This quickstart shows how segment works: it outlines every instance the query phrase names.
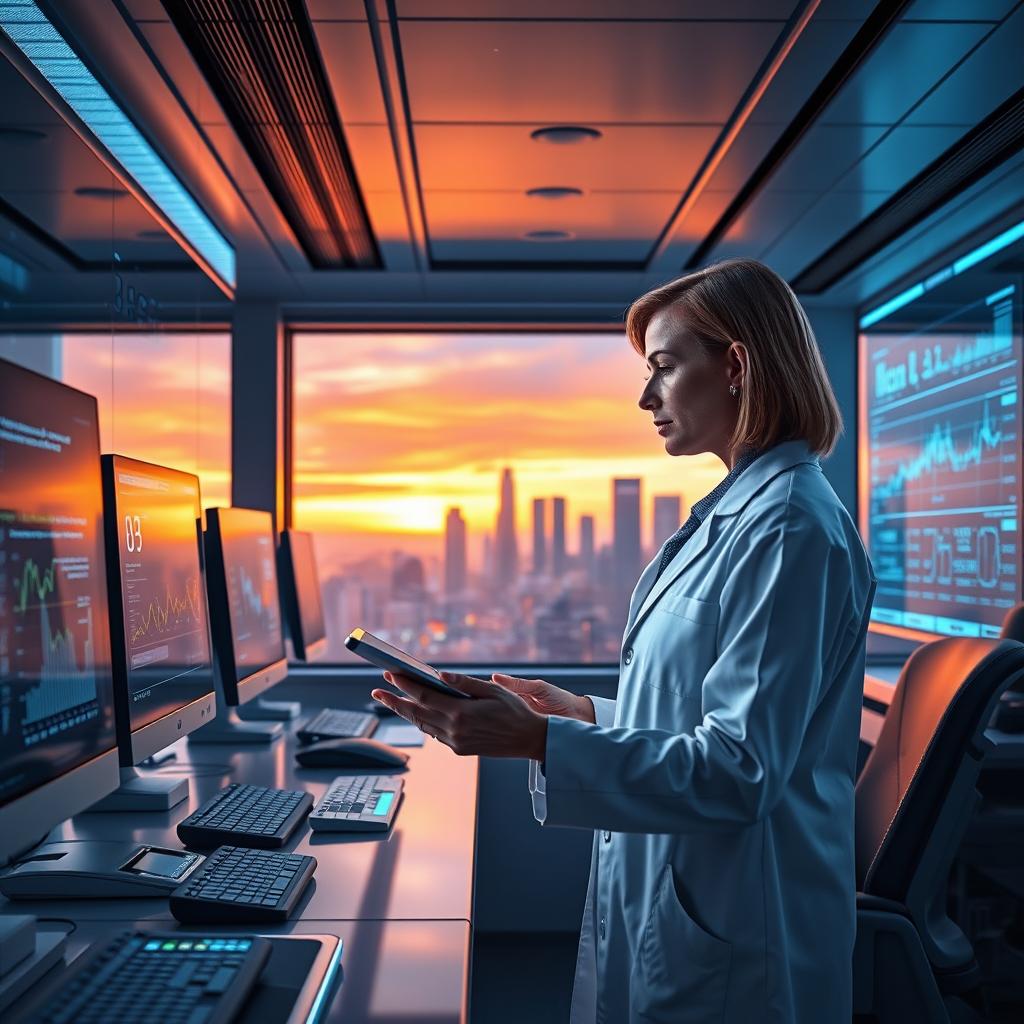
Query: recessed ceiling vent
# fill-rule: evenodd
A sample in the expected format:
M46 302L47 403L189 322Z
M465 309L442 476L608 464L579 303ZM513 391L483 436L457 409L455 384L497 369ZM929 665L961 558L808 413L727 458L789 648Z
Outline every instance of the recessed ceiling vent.
M338 116L321 63L303 0L173 0L164 0L165 8L202 71L271 194L291 226L312 265L320 269L379 268L381 263Z

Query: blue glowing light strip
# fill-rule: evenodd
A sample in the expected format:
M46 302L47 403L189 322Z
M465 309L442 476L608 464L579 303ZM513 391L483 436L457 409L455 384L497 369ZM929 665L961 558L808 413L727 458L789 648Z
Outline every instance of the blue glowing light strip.
M235 251L163 161L32 0L0 0L0 27L123 168L149 199L177 229L196 252L232 290L236 285Z
M869 327L886 317L896 310L906 305L938 285L972 267L1024 237L1024 220L1015 225L956 260L948 266L932 274L925 280L914 285L861 317L859 324L862 329Z

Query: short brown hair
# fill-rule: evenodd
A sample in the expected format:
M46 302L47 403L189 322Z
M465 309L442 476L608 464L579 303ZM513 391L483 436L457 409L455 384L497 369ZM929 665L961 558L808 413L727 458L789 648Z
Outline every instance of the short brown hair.
M742 345L748 354L748 371L739 399L739 415L731 446L762 449L786 440L804 439L817 454L830 455L843 429L842 418L813 331L795 294L780 276L760 262L750 259L727 259L654 289L633 302L626 317L626 334L633 348L644 356L646 331L655 315L670 307L677 310L707 352L724 352L733 341Z

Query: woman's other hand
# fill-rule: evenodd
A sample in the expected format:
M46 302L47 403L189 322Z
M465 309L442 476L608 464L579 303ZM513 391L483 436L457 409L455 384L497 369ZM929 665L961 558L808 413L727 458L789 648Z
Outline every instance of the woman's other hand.
M548 718L534 710L526 699L491 681L451 672L440 672L441 678L450 686L475 699L465 700L443 694L399 672L384 672L385 680L403 691L406 696L402 697L384 690L374 689L371 696L427 734L448 746L457 754L544 759Z
M547 716L553 715L572 718L593 724L596 720L592 702L585 696L579 696L540 679L525 679L495 672L491 677L492 681L524 699L535 712Z

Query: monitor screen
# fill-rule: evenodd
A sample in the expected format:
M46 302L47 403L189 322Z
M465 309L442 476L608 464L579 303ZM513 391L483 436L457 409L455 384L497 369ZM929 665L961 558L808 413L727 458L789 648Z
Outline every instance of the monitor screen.
M97 406L95 398L6 362L0 362L0 563L4 590L0 602L0 806L114 748L114 729L103 537Z
M1021 384L1020 279L994 268L955 276L863 330L860 345L861 377L860 508L861 524L879 582L871 620L876 630L925 639L935 635L996 637L1007 610L1021 599L1020 525L1021 478Z
M111 582L120 583L111 612L120 618L120 627L112 632L124 650L115 652L115 677L125 682L128 727L133 732L179 710L213 692L213 684L207 611L200 551L201 512L199 482L196 476L118 456L103 456Z
M289 530L283 532L281 548L283 557L282 588L287 599L293 643L298 657L308 658L307 652L317 643L326 637L318 571L315 557L312 534L303 531Z
M284 651L275 560L275 542L270 513L238 508L213 509L220 540L235 668L239 682L285 657Z

